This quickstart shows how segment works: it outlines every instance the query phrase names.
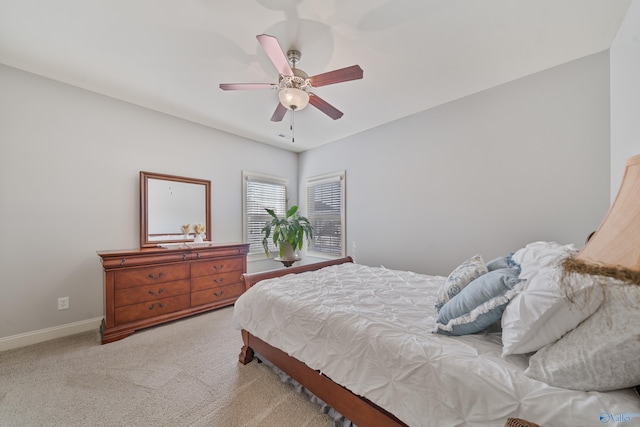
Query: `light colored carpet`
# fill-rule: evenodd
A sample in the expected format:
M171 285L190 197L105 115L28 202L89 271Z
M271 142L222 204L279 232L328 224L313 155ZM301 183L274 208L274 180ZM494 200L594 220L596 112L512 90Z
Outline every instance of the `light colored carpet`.
M242 342L240 333L232 323L232 306L138 332L122 340L100 346L98 332L86 333L0 353L0 426L297 426L333 426L333 420L320 412L320 408L301 395L290 385L282 383L271 369L255 360L244 366L237 361Z

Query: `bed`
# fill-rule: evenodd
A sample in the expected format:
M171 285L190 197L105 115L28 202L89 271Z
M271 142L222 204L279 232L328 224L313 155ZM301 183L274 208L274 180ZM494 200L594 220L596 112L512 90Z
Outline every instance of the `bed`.
M523 373L528 366L528 355L501 356L503 348L499 331L455 337L432 333L435 322L435 293L445 278L359 265L342 258L334 264L311 272L306 268L286 272L285 277L262 279L274 273L246 275L249 291L237 302L234 314L243 331L244 346L240 358L241 363L248 363L256 352L277 366L355 424L361 426L405 425L418 426L503 426L507 418L514 417L554 426L597 425L601 414L640 414L640 399L630 390L606 392L584 392L553 387L526 377ZM389 298L398 304L385 304ZM364 294L357 290L364 287Z
M347 258L281 270L244 275L246 291L236 303L233 314L244 341L239 360L246 365L256 352L358 426L503 426L510 418L545 426L640 425L640 399L635 388L640 380L640 287L612 277L567 272L563 263L581 257L577 247L551 242L534 242L486 263L478 253L462 263L446 277L360 265ZM602 241L606 220L593 238ZM628 238L630 230L627 226L622 233ZM640 165L640 157L636 156L634 165ZM611 254L610 240L606 246Z

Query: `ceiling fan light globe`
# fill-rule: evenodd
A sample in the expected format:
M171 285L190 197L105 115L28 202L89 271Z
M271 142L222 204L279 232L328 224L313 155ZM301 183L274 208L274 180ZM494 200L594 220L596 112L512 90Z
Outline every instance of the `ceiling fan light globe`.
M280 102L284 107L290 110L296 110L296 111L304 109L308 105L309 101L309 94L301 89L293 88L285 88L280 90L279 94L278 94Z

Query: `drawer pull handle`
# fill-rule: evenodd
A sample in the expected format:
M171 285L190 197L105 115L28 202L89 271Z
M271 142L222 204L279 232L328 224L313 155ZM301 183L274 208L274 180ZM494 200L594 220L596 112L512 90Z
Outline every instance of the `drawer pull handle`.
M154 276L155 275L151 273L147 276L150 278L156 280L161 278L165 275L163 274L165 273L161 272L156 276L158 277Z
M160 294L164 292L164 289L162 288L160 288L157 293L152 290L149 290L149 292L150 294L155 296Z
M182 254L183 261L187 259L187 254L185 253Z
M213 296L220 297L224 294L224 290L220 292L219 293L214 291L213 293L215 295Z
M126 258L122 258L120 264L121 266L125 265L126 261Z
M224 281L224 277L218 279L216 278L214 278L213 281L214 283L219 284L223 283Z
M153 303L150 307L149 305L149 310L153 310L156 305L156 303ZM162 303L157 303L157 304L159 308L163 308L164 306L164 304Z
M217 271L219 271L224 268L224 264L220 264L222 265L217 266L219 265L213 265L213 268Z
M196 257L198 260L201 256L201 254L199 253L198 254L197 252Z

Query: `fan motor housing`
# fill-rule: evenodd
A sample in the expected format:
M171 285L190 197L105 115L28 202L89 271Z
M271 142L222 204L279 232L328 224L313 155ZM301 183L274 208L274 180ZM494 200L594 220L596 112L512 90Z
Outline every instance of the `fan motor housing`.
M279 88L294 88L304 90L311 87L311 85L307 74L303 71L294 67L293 72L293 76L280 75L279 80Z

